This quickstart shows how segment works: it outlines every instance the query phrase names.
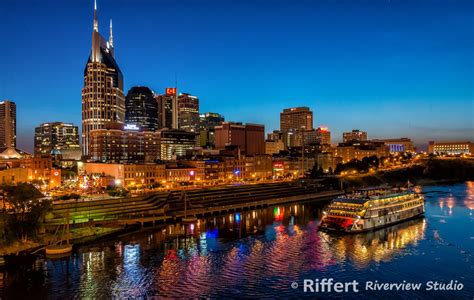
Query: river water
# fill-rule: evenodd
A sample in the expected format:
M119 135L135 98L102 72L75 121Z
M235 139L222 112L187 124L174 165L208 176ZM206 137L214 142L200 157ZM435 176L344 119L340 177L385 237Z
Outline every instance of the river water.
M156 296L171 298L207 297L282 298L293 297L397 299L474 299L474 181L461 184L429 186L420 189L426 196L426 213L424 217L373 232L347 236L333 235L318 231L317 226L325 203L309 203L280 206L206 218L186 227L186 237L177 237L175 233L184 231L184 226L173 226L131 234L111 240L97 242L77 249L70 257L54 260L39 258L33 263L14 270L0 271L0 298L50 298L57 299L80 298L104 299L111 298L146 298ZM325 278L344 283L355 280L359 283L357 292L351 289L346 292L336 293L303 291L303 279L321 280ZM420 291L375 291L366 289L365 284L376 281L380 283L422 283ZM460 290L447 290L425 291L429 281L447 284L452 280ZM299 285L294 289L291 285L294 281Z

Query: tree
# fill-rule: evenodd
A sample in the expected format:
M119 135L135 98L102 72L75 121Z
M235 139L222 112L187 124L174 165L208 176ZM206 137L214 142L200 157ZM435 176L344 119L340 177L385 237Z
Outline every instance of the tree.
M35 231L39 227L41 219L51 206L51 201L44 199L39 199L44 196L36 189L34 185L27 183L21 183L15 186L11 185L4 185L2 189L5 195L5 199L8 209L6 212L7 220L7 229L15 233L21 240L26 241L29 234Z

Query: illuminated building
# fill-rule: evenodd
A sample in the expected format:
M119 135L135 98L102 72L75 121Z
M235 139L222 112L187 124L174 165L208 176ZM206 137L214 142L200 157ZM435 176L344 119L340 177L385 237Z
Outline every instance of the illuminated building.
M267 155L277 154L285 149L284 144L282 140L266 140L265 143L265 151Z
M132 87L128 92L126 98L126 111L125 124L134 124L145 130L150 131L157 131L160 127L158 116L158 104L154 97L153 92L147 87L143 87Z
M278 140L282 140L282 132L278 130L274 130L273 132L267 134L267 140L271 140L275 141Z
M245 157L245 178L250 179L268 178L272 176L272 169L273 163L271 155L255 155L253 156L249 156Z
M301 167L301 162L294 158L281 158L281 159L273 161L272 172L273 170L273 176L275 177L296 176L299 174L299 171Z
M200 115L200 146L213 148L215 144L215 127L225 120L223 116L217 113L208 112Z
M317 166L322 168L324 173L331 173L335 170L338 163L342 163L342 158L340 157L335 157L333 152L324 152L322 153L318 153L316 156L316 162Z
M161 160L175 160L180 156L184 156L186 153L186 151L191 149L195 146L196 142L196 134L192 132L188 132L183 130L177 129L162 129L157 132L159 137L160 157Z
M157 101L158 115L159 123L159 129L164 128L173 129L173 110L174 104L173 104L175 100L173 95L169 95L163 94L164 95L159 95L155 96L155 100Z
M16 103L6 100L0 102L0 148L6 148L10 147L15 148L16 146Z
M29 169L23 168L8 168L0 170L0 184L15 185L19 183L31 181L30 177L31 172Z
M288 108L283 110L280 114L280 131L287 132L292 130L296 131L303 130L313 130L313 112L307 107L297 107L295 108Z
M384 157L388 157L389 153L389 148L383 142L363 141L362 142L352 141L353 142L340 143L335 148L334 152L334 156L342 158L342 163L346 163L354 159L361 160L365 157L377 156L379 158Z
M456 155L460 154L474 154L474 143L468 141L454 142L438 142L430 141L428 147L428 153Z
M35 128L35 139L34 143L35 149L35 155L50 154L55 150L61 152L67 152L70 150L76 150L80 149L78 127L73 125L72 123L54 122L49 123L44 123Z
M343 135L343 142L360 141L367 141L367 132L361 131L357 129L355 129L350 132L344 132Z
M128 187L136 185L147 185L160 182L166 179L165 164L127 164L105 163L90 163L88 162L81 165L79 172L80 174L89 176L89 180L94 180L94 178L98 178L105 175L114 178L114 185Z
M231 122L222 122L219 126L215 126L215 143L217 149L224 149L228 146L236 146L247 155L264 154L265 152L265 140L264 125L254 124L246 124Z
M398 139L374 139L371 141L376 142L382 142L389 147L389 152L393 153L402 152L415 152L415 148L411 139L407 138L400 138Z
M114 163L144 163L153 162L159 159L160 155L160 132L143 131L139 130L139 127L135 125L119 126L115 126L110 126L107 128L94 130L90 131L89 156L90 161Z
M198 133L200 125L199 108L199 99L195 96L188 94L184 93L179 95L177 99L178 109L178 128L189 132L193 132Z
M315 130L316 134L315 135L315 141L318 142L323 145L330 145L331 143L331 133L328 129L327 127L320 127Z
M197 179L201 180L204 176L204 169L200 168L191 167L174 165L167 165L166 168L166 180L172 182L182 182L197 181Z
M112 32L112 21L110 24L110 34L108 43L99 33L97 15L97 7L94 3L94 17L92 37L92 46L91 53L84 71L84 86L82 90L82 144L84 156L89 156L90 142L90 131L104 129L107 124L116 123L123 124L125 119L125 99L123 91L123 75L114 57L115 52Z

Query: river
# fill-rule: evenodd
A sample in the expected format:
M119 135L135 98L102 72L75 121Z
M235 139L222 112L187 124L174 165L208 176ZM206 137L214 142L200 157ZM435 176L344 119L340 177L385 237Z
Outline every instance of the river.
M32 263L13 270L0 270L0 298L51 298L56 299L89 298L143 298L157 296L172 298L205 297L285 298L290 297L356 298L365 297L372 299L474 299L474 181L451 185L427 186L419 189L426 195L426 216L370 233L343 236L319 232L317 226L325 203L309 203L280 206L206 218L186 227L186 237L177 237L175 233L183 231L184 225L172 226L130 234L80 247L69 257L53 260L41 257ZM355 280L360 283L358 291L313 293L303 291L303 280L325 279L343 283ZM382 283L422 283L420 291L376 291L364 289L366 282ZM427 282L448 283L452 280L463 288L459 290L426 291ZM300 286L291 288L294 281Z

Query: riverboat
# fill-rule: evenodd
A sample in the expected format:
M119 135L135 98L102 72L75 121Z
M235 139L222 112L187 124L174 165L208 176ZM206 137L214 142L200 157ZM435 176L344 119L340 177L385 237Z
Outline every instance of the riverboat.
M321 230L334 231L346 233L355 233L373 230L384 227L417 217L424 213L424 197L408 189L369 188L355 191L351 194L339 197L331 201L328 207L323 211L323 215L319 227Z

